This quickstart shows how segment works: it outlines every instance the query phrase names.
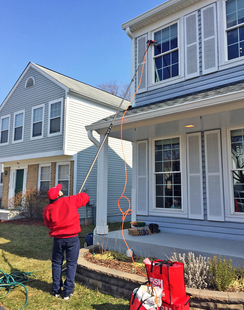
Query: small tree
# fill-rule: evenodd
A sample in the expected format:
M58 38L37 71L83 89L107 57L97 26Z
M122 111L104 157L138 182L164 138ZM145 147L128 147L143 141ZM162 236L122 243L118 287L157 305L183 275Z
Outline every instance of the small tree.
M106 91L112 94L120 97L123 98L125 97L126 100L130 100L130 91L129 89L126 95L126 92L129 86L130 85L126 83L122 83L119 85L118 86L117 81L113 80L110 81L110 82L98 84L97 86L102 90Z

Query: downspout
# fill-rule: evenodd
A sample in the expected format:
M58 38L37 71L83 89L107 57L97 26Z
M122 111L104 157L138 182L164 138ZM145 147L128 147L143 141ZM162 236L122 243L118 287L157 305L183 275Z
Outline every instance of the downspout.
M89 139L92 143L98 147L100 146L100 142L93 136L92 131L93 130L88 130L87 133L87 135Z

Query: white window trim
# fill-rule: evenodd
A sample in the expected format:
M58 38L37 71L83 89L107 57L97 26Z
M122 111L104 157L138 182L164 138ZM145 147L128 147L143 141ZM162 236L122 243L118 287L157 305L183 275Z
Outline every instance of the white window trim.
M51 164L41 164L43 165L39 165L38 178L38 190L40 190L41 176L41 168L44 167L50 167L50 180L49 181L51 185Z
M154 89L156 88L160 88L160 87L176 83L184 80L184 49L183 40L184 37L183 32L184 34L183 27L183 18L179 18L158 28L154 29L153 31L149 33L149 37L151 37L154 41L154 33L159 31L172 25L177 23L177 28L178 34L177 32L178 46L178 54L179 66L178 71L179 69L179 75L159 82L155 82L154 79L154 51L152 47L149 48L148 53L148 88Z
M31 131L30 140L42 139L43 138L44 126L44 122L45 108L45 104L43 104L36 106L32 107L31 125ZM38 108L42 108L41 107L43 108L42 124L42 132L41 136L33 137L33 120L34 110Z
M226 19L226 8L225 4L226 0L221 0L217 2L218 25L219 46L219 50L222 51L218 56L219 56L219 70L223 70L226 69L231 68L234 66L240 65L244 64L244 56L242 57L229 60L228 59L227 37L227 33L226 28L227 30Z
M49 102L49 106L48 119L48 132L47 136L50 137L51 137L55 136L60 135L62 134L63 122L63 98L59 98L61 99L54 100ZM61 116L60 123L60 132L54 133L50 133L50 119L51 109L51 105L57 102L60 102L61 100L61 114L60 118Z
M0 134L1 136L2 119L4 119L8 117L9 119L8 136L8 141L5 143L0 143L0 146L8 145L10 140L10 126L11 116L9 113L8 115L2 116L0 120Z
M27 89L30 88L35 85L35 81L34 77L30 76L29 78L28 77L25 83L25 88L27 88ZM33 84L34 85L30 86L27 87L27 83L29 79L31 79L33 80Z
M150 177L149 178L149 189L149 216L163 216L187 218L187 184L186 161L186 135L174 135L172 136L167 136L150 139L149 154L149 160L150 164L149 173ZM174 138L179 138L180 142L180 164L181 170L180 168L181 178L181 193L182 209L156 209L156 201L155 178L155 152L154 145L156 140L165 139L171 139Z
M69 165L69 181L68 179L69 183L68 190L68 196L70 192L70 162L57 162L56 165L56 174L55 181L56 179L56 184L58 184L58 176L59 166L65 165Z
M13 129L12 138L12 142L13 144L23 142L24 138L24 132L25 116L25 110L22 110L14 113L13 122ZM14 141L16 140L14 140L15 124L15 119L16 115L20 114L23 113L23 124L22 128L23 126L22 135L22 139Z
M235 210L234 205L233 185L232 175L231 171L232 171L231 151L231 131L234 130L243 129L244 127L244 126L240 126L238 127L232 127L227 129L227 150L228 160L227 158L228 168L229 194L227 197L229 203L226 203L226 220L228 220L234 222L244 222L244 212L242 213L233 211Z

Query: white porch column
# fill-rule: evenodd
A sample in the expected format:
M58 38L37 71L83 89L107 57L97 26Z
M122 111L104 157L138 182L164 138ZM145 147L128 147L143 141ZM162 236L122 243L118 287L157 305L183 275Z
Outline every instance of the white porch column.
M107 215L107 208L108 176L108 138L107 138L101 150L97 160L97 201L96 206L97 204L96 213L96 234L100 235L104 235L108 234ZM104 135L100 135L100 142L102 142Z

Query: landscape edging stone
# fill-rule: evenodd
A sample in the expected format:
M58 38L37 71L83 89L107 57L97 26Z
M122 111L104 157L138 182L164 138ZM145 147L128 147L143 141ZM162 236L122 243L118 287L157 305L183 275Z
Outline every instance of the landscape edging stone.
M80 250L76 275L76 280L88 287L93 289L97 289L106 294L110 294L117 298L121 298L130 299L130 296L133 290L147 281L147 278L142 276L127 273L111 269L91 263L84 258L85 254L89 252L91 247L80 249ZM220 309L244 310L244 292L224 292L187 288L186 289L187 293L192 296L190 304L192 309L207 309L211 310Z

